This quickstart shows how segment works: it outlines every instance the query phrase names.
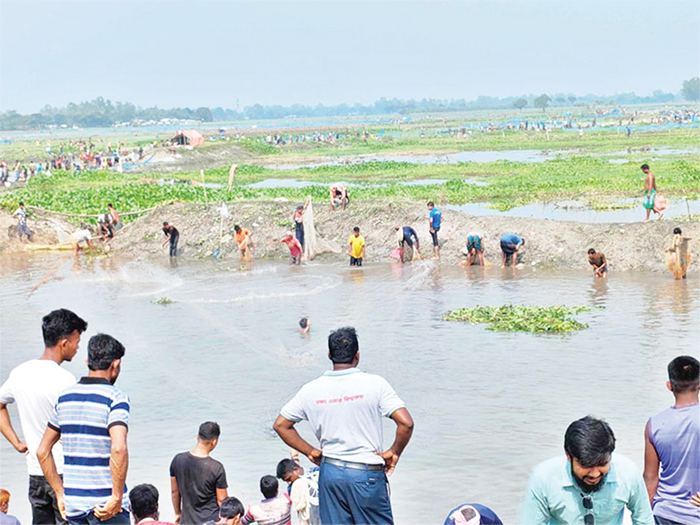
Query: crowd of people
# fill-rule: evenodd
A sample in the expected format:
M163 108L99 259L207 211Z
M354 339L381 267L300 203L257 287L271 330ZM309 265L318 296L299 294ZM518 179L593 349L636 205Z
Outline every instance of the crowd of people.
M239 499L229 494L225 466L211 456L220 441L221 427L209 420L199 426L196 443L190 450L175 454L170 464L171 499L176 525L228 524L290 525L293 511L302 525L390 524L394 523L387 477L392 474L411 439L415 423L404 402L383 377L361 371L359 341L353 327L335 329L328 337L328 355L333 368L305 385L280 410L272 428L293 453L277 463L273 474L262 475L259 484L262 500L245 507ZM116 386L127 349L115 338L104 333L91 336L87 350L87 375L77 380L60 365L75 358L88 323L73 312L63 309L51 311L41 320L45 348L40 357L14 367L0 389L0 431L15 449L26 456L33 524L117 524L158 525L159 521L159 491L145 480L127 492L126 479L130 463L127 441L132 406L129 396ZM572 524L622 524L625 508L631 512L633 525L700 525L700 361L684 354L669 362L667 387L676 400L672 406L649 418L645 428L644 470L642 475L633 461L615 452L616 437L606 421L588 416L573 421L564 432L564 453L534 467L520 506L519 525ZM448 512L445 525L503 524L494 510L479 503L466 503ZM18 521L8 514L9 492L0 488L0 524L17 525ZM392 419L396 431L391 446L384 448L382 418ZM6 405L16 403L24 436L18 437ZM295 426L304 421L309 424L319 445L311 444L299 434ZM303 454L314 466L305 471L298 457ZM281 492L278 479L288 486Z

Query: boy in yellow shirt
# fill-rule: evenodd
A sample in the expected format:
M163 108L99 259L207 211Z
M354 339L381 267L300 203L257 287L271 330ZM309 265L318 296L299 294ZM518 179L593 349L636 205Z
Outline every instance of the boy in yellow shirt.
M349 249L348 253L350 257L350 266L361 266L365 255L365 243L364 239L360 234L360 227L353 227L353 235L349 239Z

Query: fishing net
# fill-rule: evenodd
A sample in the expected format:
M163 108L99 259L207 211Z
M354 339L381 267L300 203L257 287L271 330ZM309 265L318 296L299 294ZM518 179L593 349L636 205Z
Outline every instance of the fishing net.
M690 263L691 258L690 245L690 238L683 238L679 245L675 246L675 250L670 249L666 251L667 266L673 273L675 279L681 279L686 275L688 266Z
M341 249L334 243L325 240L318 236L314 224L313 206L311 202L303 213L304 245L304 260L312 260L318 255L324 253L341 253Z

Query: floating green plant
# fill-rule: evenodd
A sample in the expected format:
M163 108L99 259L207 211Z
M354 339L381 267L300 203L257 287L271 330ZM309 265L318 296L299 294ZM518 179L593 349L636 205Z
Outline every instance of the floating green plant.
M548 307L504 305L505 306L478 306L450 311L443 315L443 319L449 321L461 321L475 323L489 323L488 329L496 331L520 331L540 333L561 333L575 331L587 328L588 324L578 322L573 316L578 313L590 310L589 307L581 306L577 307L555 306Z

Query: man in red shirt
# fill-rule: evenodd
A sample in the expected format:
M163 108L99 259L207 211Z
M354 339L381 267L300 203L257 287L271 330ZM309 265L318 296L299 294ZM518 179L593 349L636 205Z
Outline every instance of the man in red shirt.
M293 233L291 232L287 232L284 238L278 241L278 243L286 243L290 251L289 265L301 265L302 246L298 239L294 237Z

